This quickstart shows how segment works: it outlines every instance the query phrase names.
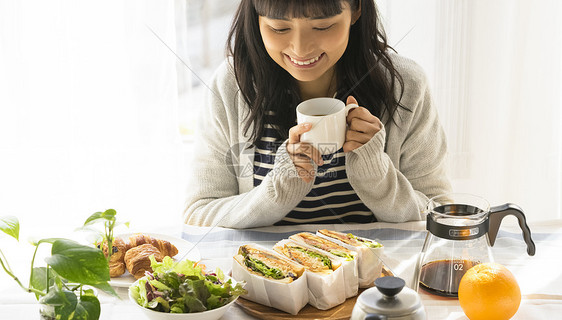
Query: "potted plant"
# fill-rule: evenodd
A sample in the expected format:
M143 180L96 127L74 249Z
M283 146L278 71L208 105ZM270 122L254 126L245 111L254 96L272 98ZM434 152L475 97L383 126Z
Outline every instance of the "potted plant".
M107 250L107 248L113 248L114 232L115 227L122 224L129 227L129 222L122 223L118 223L116 219L116 211L113 209L109 209L103 212L97 212L88 217L84 224L80 229L81 230L92 231L97 234L98 241L96 241L98 248L102 249L103 252L106 256L108 263L111 259L111 255L114 253L113 250ZM92 228L92 226L100 223L103 225L103 233L97 230Z
M23 290L34 294L41 305L40 311L43 319L64 320L76 319L95 320L99 319L101 309L99 301L92 288L96 288L109 294L118 296L108 283L110 279L107 259L100 249L90 246L83 245L72 240L61 238L46 238L33 243L35 250L31 260L31 271L28 286L24 285L11 268L0 247L0 264L3 270L16 281ZM0 230L10 236L19 241L19 231L20 227L18 219L12 216L0 217ZM35 267L35 259L39 245L51 245L51 255L45 258L46 266Z

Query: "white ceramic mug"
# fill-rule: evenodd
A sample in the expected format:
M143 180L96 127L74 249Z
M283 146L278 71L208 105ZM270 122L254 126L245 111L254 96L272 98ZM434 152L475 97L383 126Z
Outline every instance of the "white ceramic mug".
M323 155L331 154L342 148L345 141L346 130L347 128L346 118L351 108L359 107L355 104L350 104L346 106L343 101L333 98L315 98L301 102L296 108L298 124L305 123L312 123L311 130L301 135L301 141L312 144Z

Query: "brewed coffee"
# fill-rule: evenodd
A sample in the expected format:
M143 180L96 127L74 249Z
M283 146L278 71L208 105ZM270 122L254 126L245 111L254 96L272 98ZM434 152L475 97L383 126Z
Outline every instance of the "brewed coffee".
M458 260L442 260L432 261L422 266L420 276L420 286L427 291L434 294L450 297L458 297L458 287L461 279L468 269L480 263L480 262L468 260L460 259Z

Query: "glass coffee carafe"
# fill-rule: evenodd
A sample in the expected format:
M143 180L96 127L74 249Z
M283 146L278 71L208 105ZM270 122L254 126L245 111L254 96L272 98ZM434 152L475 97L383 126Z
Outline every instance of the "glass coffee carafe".
M431 293L443 296L457 297L459 284L462 277L469 268L480 263L493 262L491 248L494 244L502 219L508 215L515 215L523 232L523 237L527 245L527 253L531 256L535 254L535 245L531 238L531 233L527 225L524 213L519 207L513 204L506 204L490 208L489 204L485 199L469 194L447 194L431 198L425 209L427 216L427 227L428 232L415 270L414 289L418 286Z

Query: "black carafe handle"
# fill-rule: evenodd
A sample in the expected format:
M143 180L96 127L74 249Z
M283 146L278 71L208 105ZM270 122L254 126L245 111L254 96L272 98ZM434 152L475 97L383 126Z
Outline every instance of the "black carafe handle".
M523 238L527 245L527 253L532 257L535 253L536 248L531 236L531 232L526 222L525 216L521 208L514 204L508 203L503 205L492 207L488 216L489 222L489 227L488 236L490 241L490 245L494 245L500 226L502 220L505 216L509 215L513 215L517 217L518 221L523 233Z

